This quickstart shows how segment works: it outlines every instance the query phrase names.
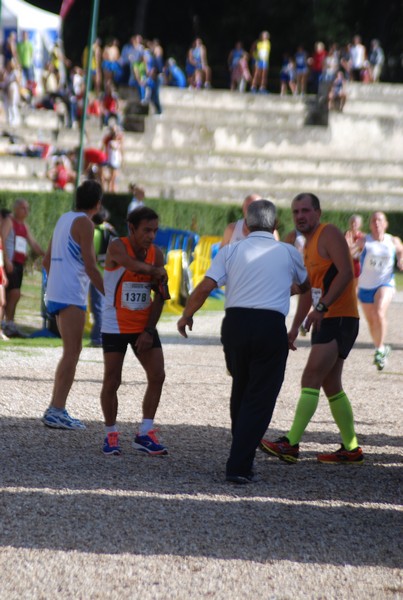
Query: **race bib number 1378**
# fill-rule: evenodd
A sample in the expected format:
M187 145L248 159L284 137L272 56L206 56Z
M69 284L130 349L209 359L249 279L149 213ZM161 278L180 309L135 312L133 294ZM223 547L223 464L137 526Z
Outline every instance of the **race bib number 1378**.
M150 298L151 284L147 283L124 282L122 286L122 292L121 303L122 307L132 310L141 310L147 308L151 302Z

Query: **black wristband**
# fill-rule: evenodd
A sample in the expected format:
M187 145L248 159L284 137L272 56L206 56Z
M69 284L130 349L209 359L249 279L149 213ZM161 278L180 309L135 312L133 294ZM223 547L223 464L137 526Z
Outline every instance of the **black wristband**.
M156 330L155 328L149 327L145 327L144 330L145 333L146 331L149 335L154 336L154 334Z

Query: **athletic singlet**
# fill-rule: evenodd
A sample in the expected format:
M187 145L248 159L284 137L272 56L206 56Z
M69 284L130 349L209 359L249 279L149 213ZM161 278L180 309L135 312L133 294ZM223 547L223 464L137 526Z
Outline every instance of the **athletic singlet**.
M200 70L202 68L201 49L200 47L194 47L191 52L192 54L193 60L195 64L195 68Z
M271 44L269 40L262 40L257 43L257 56L258 60L266 62L268 62L271 48Z
M86 217L85 213L81 212L69 211L60 217L55 227L52 239L51 254L51 263L47 282L46 297L46 301L56 302L70 305L85 306L87 302L90 281L85 269L80 246L71 236L71 228L75 220L80 217Z
M12 216L12 227L5 243L7 255L12 262L20 264L24 264L27 257L27 237L28 233L25 224L17 222Z
M152 306L151 295L151 276L132 272L121 266L113 268L105 268L104 275L105 302L102 317L102 332L116 334L141 333L147 325ZM152 245L148 250L144 262L155 265L155 246ZM128 238L120 238L129 256L137 258Z
M316 306L322 296L326 294L334 278L337 274L337 269L331 260L321 257L318 252L318 241L321 233L327 225L325 224L320 224L315 232L313 236L305 246L304 253L304 260L308 273L311 285L312 301L313 306ZM359 317L354 280L352 279L340 296L328 307L329 311L324 314L324 318L335 317Z
M361 272L358 284L359 288L366 289L374 289L380 286L385 285L395 286L394 273L393 273L396 255L396 251L391 234L384 234L384 239L381 241L374 240L371 234L367 234L364 249L361 255Z
M236 221L234 229L229 243L232 243L243 240L246 237L243 232L244 219L239 219L241 220Z

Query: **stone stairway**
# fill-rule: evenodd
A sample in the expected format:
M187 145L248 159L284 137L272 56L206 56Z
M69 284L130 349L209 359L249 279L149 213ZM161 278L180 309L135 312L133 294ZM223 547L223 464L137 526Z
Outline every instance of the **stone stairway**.
M312 191L321 198L324 208L367 209L382 207L386 210L403 210L403 162L400 155L403 144L403 86L384 84L370 85L350 84L344 113L330 113L328 127L306 125L308 106L304 99L289 96L240 94L216 90L201 91L164 88L161 93L163 116L146 116L144 133L125 133L125 164L119 179L119 189L126 192L129 181L135 181L145 188L148 196L202 201L239 203L247 193L257 192L283 206L288 206L293 196L302 191ZM0 139L0 188L5 189L51 189L51 183L45 179L46 162L39 159L10 157L6 153L11 148L6 137ZM67 149L78 145L79 131L59 130L56 142L57 116L50 111L27 111L23 127L16 131L28 144L39 139ZM90 119L87 127L88 145L99 146L102 136L98 122ZM5 123L0 118L0 128L7 129Z

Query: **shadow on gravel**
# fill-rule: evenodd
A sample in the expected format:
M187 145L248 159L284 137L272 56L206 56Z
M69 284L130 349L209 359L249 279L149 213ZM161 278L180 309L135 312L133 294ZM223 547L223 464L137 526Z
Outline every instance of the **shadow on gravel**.
M258 561L289 560L298 562L399 567L400 559L394 543L399 525L399 514L395 507L399 500L398 437L383 434L365 437L367 460L363 466L329 466L317 464L312 446L330 449L338 447L337 436L314 433L305 435L306 450L301 452L301 461L296 465L288 465L258 452L255 466L262 479L254 485L237 487L223 482L225 462L230 442L229 431L220 427L164 426L163 433L171 454L167 457L151 458L136 454L131 447L131 423L121 423L121 442L124 452L121 458L105 457L101 454L102 426L101 422L90 422L85 433L46 429L38 420L13 418L0 420L2 460L1 482L1 544L5 546L99 553L127 553L149 555L163 554ZM281 432L271 430L274 438Z

